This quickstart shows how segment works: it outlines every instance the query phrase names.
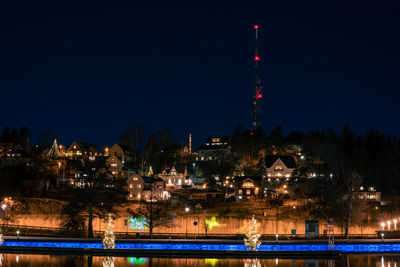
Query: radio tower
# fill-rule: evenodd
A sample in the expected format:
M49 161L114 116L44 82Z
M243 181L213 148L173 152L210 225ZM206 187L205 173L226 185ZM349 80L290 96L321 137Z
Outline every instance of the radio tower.
M254 58L255 66L254 64L255 72L255 82L253 92L253 121L252 130L251 134L253 134L257 128L261 127L260 117L261 111L262 97L263 99L261 82L259 76L259 65L260 57L258 51L258 31L259 27L256 23L256 25L254 25L255 35L255 53Z

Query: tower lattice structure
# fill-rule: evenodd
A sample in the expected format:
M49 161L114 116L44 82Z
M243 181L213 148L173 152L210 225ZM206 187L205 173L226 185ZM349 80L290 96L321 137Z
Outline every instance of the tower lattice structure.
M261 126L261 120L260 122L261 112L262 98L263 98L261 82L259 75L259 64L260 60L258 40L258 31L259 27L258 25L254 25L255 35L255 49L254 62L255 78L253 92L253 116L252 133Z

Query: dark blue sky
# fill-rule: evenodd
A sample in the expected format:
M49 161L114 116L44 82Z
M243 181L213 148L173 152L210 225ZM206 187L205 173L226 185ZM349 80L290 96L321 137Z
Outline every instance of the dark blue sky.
M38 131L49 130L66 144L76 140L90 141L101 145L114 143L125 128L135 124L144 125L148 133L169 127L179 141L192 131L195 144L202 143L208 135L230 135L238 123L251 127L254 33L251 25L258 22L260 29L261 76L264 91L263 129L271 129L281 124L286 131L334 128L338 130L345 121L359 132L372 128L399 136L398 109L400 77L399 3L378 1L347 1L343 3L329 1L239 1L198 1L122 1L55 1L47 2L25 1L8 1L0 7L0 91L1 107L0 126L20 127L26 125L37 135Z

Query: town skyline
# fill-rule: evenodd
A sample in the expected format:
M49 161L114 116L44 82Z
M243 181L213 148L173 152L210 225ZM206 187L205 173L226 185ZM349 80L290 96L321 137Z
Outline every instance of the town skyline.
M178 266L235 266L239 267L280 266L396 266L400 261L400 125L398 121L400 90L400 37L398 33L400 2L346 1L228 1L224 0L204 1L22 1L3 2L0 9L0 104L3 114L0 118L0 266L7 266Z

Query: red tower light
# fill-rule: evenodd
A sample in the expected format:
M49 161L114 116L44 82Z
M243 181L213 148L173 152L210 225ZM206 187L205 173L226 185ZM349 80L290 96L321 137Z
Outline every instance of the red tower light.
M255 28L257 30L259 27L259 25L255 24L254 26L254 30Z
M259 61L260 59L261 58L257 55L255 55L254 59L255 61Z

